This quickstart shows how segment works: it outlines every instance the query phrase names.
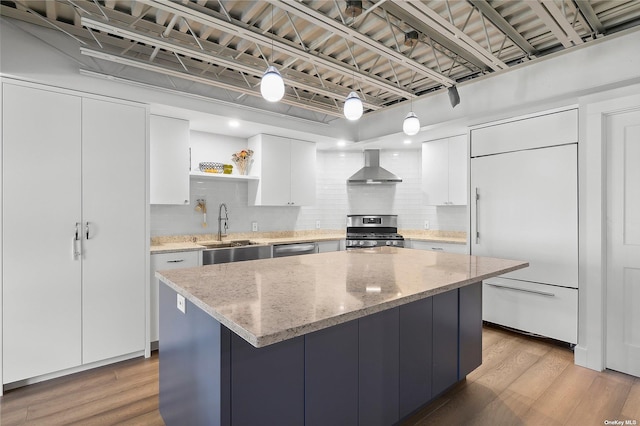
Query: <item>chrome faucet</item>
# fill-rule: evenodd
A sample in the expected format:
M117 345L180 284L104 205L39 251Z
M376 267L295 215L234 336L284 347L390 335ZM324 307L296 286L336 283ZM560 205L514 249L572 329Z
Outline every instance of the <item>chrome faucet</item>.
M222 240L223 235L226 236L226 232L228 229L227 220L228 222L228 212L227 207L225 203L221 203L219 207L218 226L218 231L217 235L219 241L223 241ZM224 235L221 229L222 224L222 220L224 220ZM222 217L222 210L224 206L225 215L226 216Z

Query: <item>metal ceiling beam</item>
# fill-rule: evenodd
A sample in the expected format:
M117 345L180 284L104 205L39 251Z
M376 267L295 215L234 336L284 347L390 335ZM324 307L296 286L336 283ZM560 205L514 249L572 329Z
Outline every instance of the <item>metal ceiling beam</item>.
M175 13L206 25L215 27L222 31L232 34L269 48L273 45L276 50L294 57L298 57L304 60L326 68L345 76L351 76L354 70L348 66L339 61L323 57L317 53L307 52L292 43L286 43L281 40L266 36L252 28L223 20L195 9L195 4L190 7L186 5L175 3L169 0L153 0L153 6L170 13ZM363 73L358 73L359 79L375 87L383 88L387 91L406 98L411 97L412 93L383 79Z
M566 48L572 47L574 43L569 35L567 34L549 11L549 5L544 5L538 0L525 2L543 22L552 33L562 44ZM577 34L571 27L571 31L577 36ZM580 44L582 41L579 36ZM563 19L561 20L567 21Z
M81 47L80 51L83 55L140 69L191 81L202 84L236 92L240 92L247 95L262 98L260 91L252 88L234 85L217 80L213 80L184 72L146 62L126 58L96 50ZM316 106L305 99L300 101L294 100L286 96L279 102L289 105L294 106L321 113L338 117L342 117L343 113L339 109L333 108L325 108Z
M420 74L446 86L451 86L455 84L455 81L409 58L396 50L392 49L377 41L372 39L352 28L344 25L329 17L301 3L291 0L276 0L278 7L296 15L305 20L328 31L340 34L347 39L370 51L383 56L397 63L401 64L415 72Z
M206 50L197 50L186 47L178 43L172 42L165 38L148 35L132 30L125 26L118 24L114 21L106 22L102 20L86 17L82 17L81 20L82 25L88 28L96 30L142 43L154 48L150 61L154 58L158 51L162 49L188 57L197 59L213 64L222 66L257 77L261 77L264 73L264 69L255 68L235 60L226 59L220 56L209 55ZM327 97L342 100L348 95L348 89L343 89L342 93L323 89L313 85L307 84L297 79L293 80L284 75L283 78L286 84L293 87L298 87L308 91L317 93ZM363 103L366 108L373 110L377 110L382 107L378 104L369 102L365 100Z
M467 0L479 10L501 31L506 35L522 50L529 55L534 55L537 53L535 48L517 31L513 27L509 22L505 19L485 0Z
M580 36L575 30L571 23L567 20L565 16L558 7L553 0L539 0L546 8L551 15L568 37L575 45L579 45L585 43Z
M420 2L403 2L397 4L406 11L415 15L419 18L422 17L425 23L439 31L443 35L461 48L471 53L487 66L495 71L498 71L509 68L506 64L489 52L463 32L426 5Z
M381 6L387 12L417 31L427 36L429 43L434 42L441 46L445 49L453 53L453 57L449 57L452 61L454 57L459 56L464 59L467 63L471 64L480 70L488 69L487 66L475 56L455 43L451 41L442 34L411 13L406 11L393 2L388 2ZM431 48L436 48L432 44Z
M604 33L606 29L597 16L589 0L574 0L580 11L585 18L592 29L596 32L602 34Z

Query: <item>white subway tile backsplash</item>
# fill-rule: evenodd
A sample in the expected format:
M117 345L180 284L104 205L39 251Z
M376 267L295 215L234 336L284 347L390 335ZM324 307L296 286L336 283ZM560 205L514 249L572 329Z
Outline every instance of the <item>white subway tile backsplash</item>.
M151 236L206 233L215 233L217 229L218 206L225 202L229 210L228 232L251 232L251 222L257 222L261 232L288 230L313 230L318 219L322 229L344 229L347 214L398 214L399 229L423 229L425 219L429 221L431 229L466 231L468 223L466 206L425 206L421 184L421 151L417 149L395 152L383 150L380 156L381 166L401 177L404 182L394 185L346 185L346 179L362 167L364 162L362 152L317 152L317 201L314 206L290 207L248 206L247 182L191 179L191 204L187 206L151 206ZM207 143L222 143L225 152L245 147L241 139L221 137L213 135L192 132L192 141L196 141L198 155L205 155L213 161L224 161L225 155L216 157L215 151L207 147ZM197 198L204 198L207 203L207 228L202 228L202 214L195 210ZM197 167L198 158L194 158L192 149L192 164Z

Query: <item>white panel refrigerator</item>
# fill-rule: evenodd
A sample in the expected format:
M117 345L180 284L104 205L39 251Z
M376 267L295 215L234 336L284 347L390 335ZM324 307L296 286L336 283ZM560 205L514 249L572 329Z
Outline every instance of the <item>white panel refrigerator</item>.
M578 232L577 167L577 143L564 145L501 153L472 158L470 163L472 203L470 207L471 255L527 260L531 267L484 282L484 320L571 343L577 343Z

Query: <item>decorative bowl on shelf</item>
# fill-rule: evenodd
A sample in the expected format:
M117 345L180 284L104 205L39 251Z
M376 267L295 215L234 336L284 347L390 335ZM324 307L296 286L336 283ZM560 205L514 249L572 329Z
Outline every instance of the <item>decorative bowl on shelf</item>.
M224 164L215 162L202 162L200 163L199 164L199 168L201 172L214 173L223 173L224 171Z

